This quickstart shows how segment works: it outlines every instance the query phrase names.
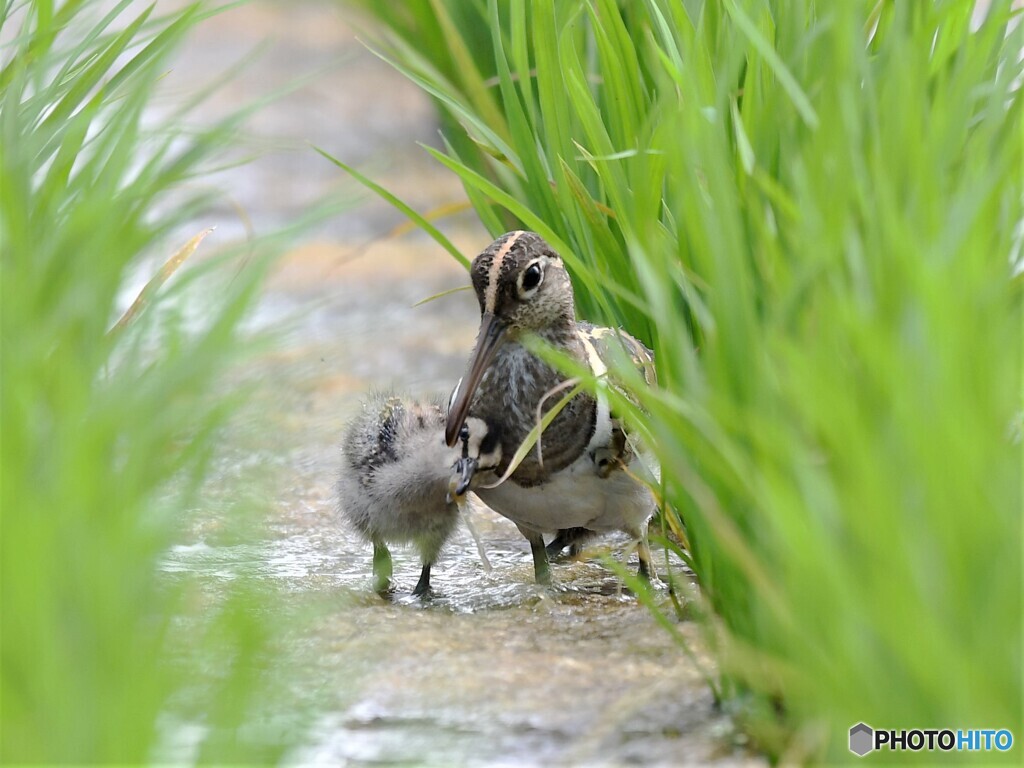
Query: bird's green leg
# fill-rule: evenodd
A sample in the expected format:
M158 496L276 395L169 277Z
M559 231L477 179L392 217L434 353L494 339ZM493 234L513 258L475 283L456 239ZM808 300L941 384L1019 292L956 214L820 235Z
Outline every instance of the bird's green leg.
M549 563L547 553L542 535L539 532L524 528L517 525L520 531L527 539L530 543L533 558L536 583L546 585L551 584L551 577Z
M386 545L380 541L373 541L373 564L374 586L375 591L379 593L387 592L390 588L393 569L391 555Z

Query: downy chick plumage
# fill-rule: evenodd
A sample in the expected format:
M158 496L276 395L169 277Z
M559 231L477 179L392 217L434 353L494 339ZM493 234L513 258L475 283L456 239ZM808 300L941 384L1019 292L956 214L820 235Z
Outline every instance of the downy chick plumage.
M468 419L455 447L445 445L445 409L439 400L423 402L393 394L380 393L371 395L346 430L342 446L343 464L336 488L340 512L345 520L374 547L373 567L376 590L385 591L391 587L392 565L387 544L413 544L421 556L422 570L413 594L421 595L430 590L430 570L457 525L459 512L457 499L467 491L474 474L495 468L500 460L500 445L481 420Z

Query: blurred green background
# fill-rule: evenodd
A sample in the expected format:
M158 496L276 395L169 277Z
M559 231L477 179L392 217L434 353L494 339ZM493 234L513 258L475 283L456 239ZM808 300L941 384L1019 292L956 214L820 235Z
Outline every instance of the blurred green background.
M245 349L238 326L260 283L269 249L258 245L243 262L228 250L166 286L160 285L195 248L203 233L195 218L210 205L210 192L190 183L224 158L238 135L239 115L191 131L185 126L204 95L200 90L168 117L169 131L152 125L148 109L171 56L206 13L196 4L173 11L137 3L4 2L0 14L3 42L0 78L0 278L2 282L2 662L2 758L5 763L144 763L153 757L169 701L208 678L209 689L191 700L213 726L201 754L245 761L274 755L254 743L225 745L223 726L237 720L266 689L251 658L265 648L268 633L250 617L253 605L269 606L273 596L240 583L202 605L196 584L170 583L156 566L192 515L216 450L218 432L242 400L222 385L222 377ZM206 295L202 315L188 319L176 308L184 294ZM127 313L126 292L151 280ZM220 671L212 678L200 674L211 663Z
M858 720L880 727L1007 727L1022 739L1022 266L1024 154L1020 12L1009 2L890 2L413 0L403 3L352 3L377 20L372 45L435 99L443 139L431 153L455 174L490 236L520 226L538 231L562 253L574 274L581 317L626 328L657 350L659 389L647 389L623 366L642 406L620 400L663 464L664 542L693 566L701 591L685 608L700 617L719 666L714 690L768 757L797 763L851 760L844 734ZM147 762L158 760L168 717L205 722L189 760L273 763L293 744L302 718L284 690L288 663L274 636L295 617L266 579L167 578L159 564L217 496L231 498L219 538L243 542L258 534L267 502L250 474L226 486L217 471L225 438L267 393L243 374L255 339L242 329L270 262L291 237L281 230L193 263L190 246L225 198L204 180L251 150L240 130L252 109L197 123L190 116L217 92L203 83L154 127L147 111L175 50L213 11L208 5L32 1L0 4L0 399L1 759L8 763ZM117 323L141 287L174 254L189 261L165 286L158 277L131 322ZM245 732L245 724L284 721L284 725ZM432 231L453 253L465 250Z

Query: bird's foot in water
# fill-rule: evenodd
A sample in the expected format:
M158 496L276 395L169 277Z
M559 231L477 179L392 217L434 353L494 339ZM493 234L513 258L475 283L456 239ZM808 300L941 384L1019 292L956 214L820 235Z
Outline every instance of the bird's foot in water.
M381 540L373 541L373 590L381 596L385 596L393 592L394 588L392 582L393 567L390 553L386 545Z
M431 563L425 563L422 568L420 577L411 595L422 600L429 599L433 596L433 591L430 582Z

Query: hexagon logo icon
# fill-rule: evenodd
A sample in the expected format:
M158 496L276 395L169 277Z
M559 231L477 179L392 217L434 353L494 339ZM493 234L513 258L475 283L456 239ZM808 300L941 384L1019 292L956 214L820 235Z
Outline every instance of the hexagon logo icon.
M851 727L849 731L849 748L851 752L861 757L866 755L873 750L873 729L865 723L861 722Z

